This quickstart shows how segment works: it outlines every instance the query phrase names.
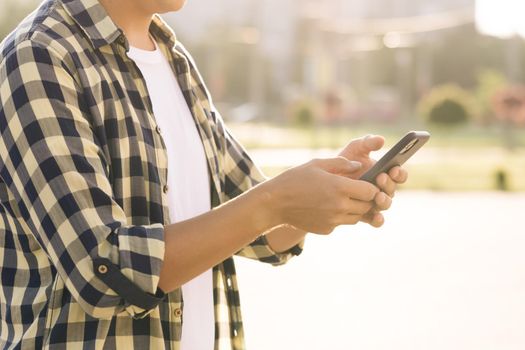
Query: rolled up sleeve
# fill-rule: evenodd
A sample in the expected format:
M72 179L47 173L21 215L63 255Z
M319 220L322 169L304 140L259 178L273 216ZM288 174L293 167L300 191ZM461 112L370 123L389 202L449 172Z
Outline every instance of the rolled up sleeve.
M300 255L302 253L304 245L304 239L288 250L283 252L277 252L273 250L267 240L266 236L262 235L257 239L237 253L238 256L254 259L277 266L282 265L289 261L292 257Z
M109 164L92 129L81 91L76 82L73 74L58 53L49 47L27 40L20 43L4 55L0 67L0 156L0 175L17 202L23 221L45 251L72 296L87 314L97 318L108 318L124 311L137 318L143 317L153 310L165 295L157 286L164 255L164 227L160 222L147 225L129 225L125 213L115 200L109 178Z

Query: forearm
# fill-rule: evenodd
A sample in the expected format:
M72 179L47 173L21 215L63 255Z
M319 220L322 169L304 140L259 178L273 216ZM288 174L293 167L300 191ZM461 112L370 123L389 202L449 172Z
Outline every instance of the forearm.
M273 228L266 233L266 237L271 249L278 253L284 252L288 250L296 245L305 239L307 232L290 225L285 224Z
M374 186L364 181L351 180L346 175L354 172L361 167L341 157L331 159L317 159L286 171L273 179L263 182L211 211L186 221L164 226L164 244L165 252L158 285L164 292L170 292L210 268L223 261L251 243L260 235L267 231L270 247L278 251L286 251L304 238L305 231L324 234L329 234L337 225L357 223L363 214L367 213L372 207L371 202L379 190ZM274 228L285 223L300 229ZM322 187L323 191L311 190L317 186Z
M279 224L274 214L263 208L273 208L269 195L262 186L257 186L232 200L204 214L182 222L165 226L165 250L163 266L160 274L159 287L166 292L172 291L203 272L223 261L253 241L262 233Z

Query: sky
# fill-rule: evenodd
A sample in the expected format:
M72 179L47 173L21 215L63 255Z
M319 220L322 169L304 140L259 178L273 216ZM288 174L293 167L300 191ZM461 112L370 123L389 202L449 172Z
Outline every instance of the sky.
M476 0L476 20L478 28L482 33L505 38L512 36L517 33L525 37L525 21L524 17L525 11L525 2L521 0Z

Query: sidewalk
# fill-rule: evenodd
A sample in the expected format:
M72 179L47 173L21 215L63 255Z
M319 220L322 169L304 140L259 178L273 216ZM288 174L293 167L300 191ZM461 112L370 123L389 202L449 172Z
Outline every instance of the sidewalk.
M362 225L340 228L329 237L308 236L304 254L277 268L239 258L237 262L248 350L286 350L290 349L313 350L444 350L491 350L495 349L522 350L525 346L525 231L523 225L525 194L475 193L439 193L402 191L396 197L392 209L387 213L385 226L378 230Z

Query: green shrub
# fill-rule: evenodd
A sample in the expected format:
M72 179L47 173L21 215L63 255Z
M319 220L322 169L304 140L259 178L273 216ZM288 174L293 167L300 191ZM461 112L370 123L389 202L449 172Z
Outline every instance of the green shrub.
M290 113L292 124L297 127L302 128L308 128L312 127L315 123L315 108L314 104L310 101L306 100L300 100L302 101L297 101L290 106Z
M474 99L470 92L456 85L442 85L431 90L429 94L422 98L419 107L420 113L427 123L438 125L447 126L453 126L463 124L472 120L475 115L475 108Z
M295 121L299 126L306 127L310 126L313 122L313 113L311 109L306 106L302 106L297 112L296 116Z

